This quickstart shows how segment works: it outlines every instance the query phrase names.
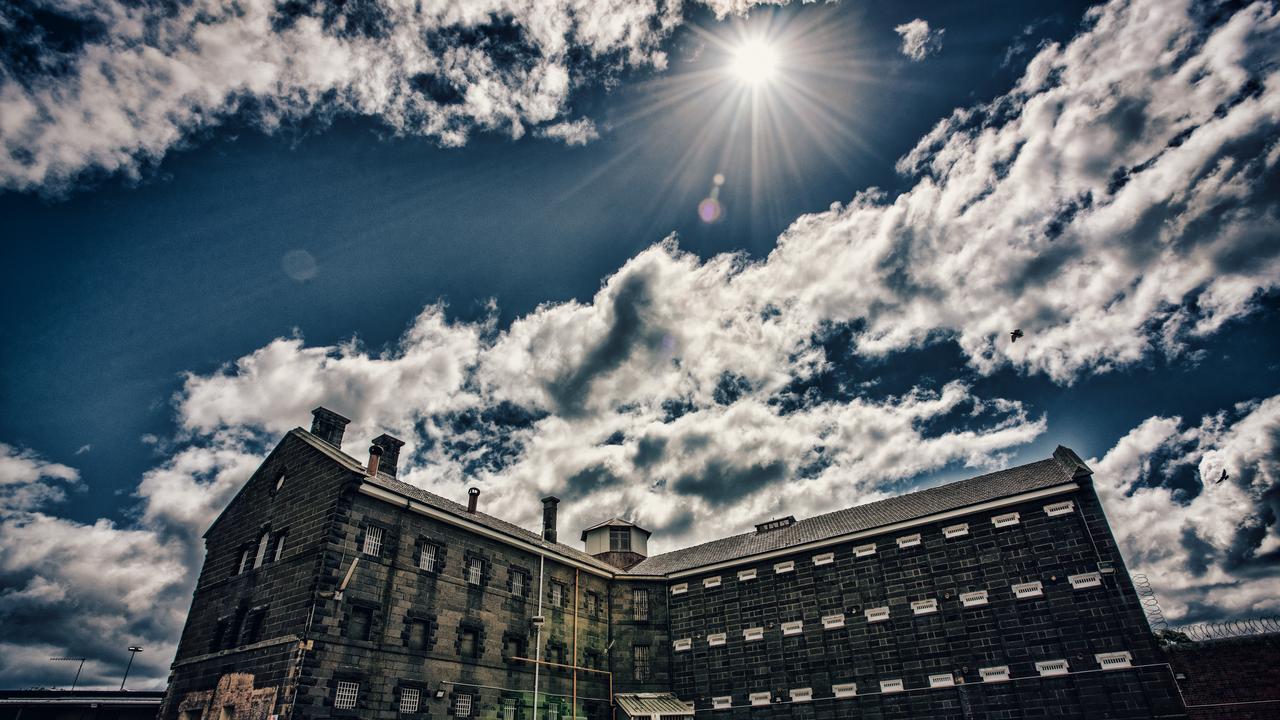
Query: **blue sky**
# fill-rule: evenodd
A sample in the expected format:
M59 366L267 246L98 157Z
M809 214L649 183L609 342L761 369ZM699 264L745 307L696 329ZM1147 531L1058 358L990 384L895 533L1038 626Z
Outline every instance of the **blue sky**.
M847 3L754 8L597 3L598 24L533 9L430 18L400 15L375 3L295 17L265 3L238 20L154 15L146 6L18 4L5 9L0 73L0 213L5 219L0 296L7 339L0 353L0 615L10 629L26 618L94 618L92 633L56 628L29 635L0 630L0 681L13 685L58 684L49 654L91 654L94 681L106 683L124 661L114 649L141 641L140 683L162 683L200 559L199 533L275 440L321 402L353 418L349 452L383 430L406 439L410 481L457 498L473 483L512 520L536 525L538 495L560 493L571 527L623 512L652 529L662 550L737 531L773 514L804 515L1044 456L1063 443L1091 460L1129 563L1152 574L1171 617L1191 621L1280 611L1276 490L1280 429L1277 227L1277 19L1261 6L1219 11L1173 3L1118 5ZM752 86L725 71L744 39L762 37L781 62L773 80ZM383 39L425 38L406 56L388 56ZM696 208L714 190L724 216L705 224ZM105 83L84 56L101 49L116 73ZM153 32L131 36L135 16Z

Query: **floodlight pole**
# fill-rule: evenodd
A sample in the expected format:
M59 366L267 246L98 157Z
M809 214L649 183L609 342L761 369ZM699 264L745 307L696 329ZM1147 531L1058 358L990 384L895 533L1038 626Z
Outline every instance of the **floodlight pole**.
M76 686L84 664L87 658L83 657L74 658L70 657L51 657L50 661L67 662L78 662L79 663L76 675L70 691L74 691Z
M133 660L137 653L142 651L143 648L139 646L131 646L127 649L130 653L130 658L125 671L120 688L121 691L124 691L127 679Z

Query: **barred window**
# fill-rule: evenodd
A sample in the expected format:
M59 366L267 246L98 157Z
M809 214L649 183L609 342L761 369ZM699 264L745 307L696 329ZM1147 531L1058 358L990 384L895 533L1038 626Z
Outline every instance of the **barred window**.
M483 572L483 560L472 558L467 561L467 574L466 579L468 584L478 586L482 584Z
M526 579L524 571L511 570L511 593L516 596L525 596Z
M435 572L437 568L436 566L437 558L437 548L434 544L426 543L421 546L418 561L418 565L419 569L429 572Z
M553 703L548 703L546 710L546 720L558 720L559 716L559 708L557 704Z
M402 713L415 713L419 710L420 696L420 688L402 688L400 698L399 711Z
M635 645L633 648L633 674L634 680L643 682L648 680L650 675L650 648L646 645Z
M637 588L632 591L633 612L636 620L645 621L649 620L649 594L647 589Z
M550 601L552 606L557 607L563 607L564 603L564 586L560 583L552 581L550 585Z
M472 706L472 696L469 694L459 694L455 696L454 714L456 717L465 718L471 716Z
M362 553L366 555L375 556L380 556L382 548L383 538L383 529L375 526L370 526L366 528L362 546Z
M337 709L354 709L358 698L359 682L339 681L336 686L334 707Z
M503 720L516 720L516 700L509 698L504 700L502 716Z

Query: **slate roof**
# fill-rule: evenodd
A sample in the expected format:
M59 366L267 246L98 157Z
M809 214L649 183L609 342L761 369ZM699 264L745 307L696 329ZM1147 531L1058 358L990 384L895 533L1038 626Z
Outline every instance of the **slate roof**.
M1082 472L1086 474L1090 471L1072 450L1060 446L1052 458L932 488L803 519L787 528L760 533L750 532L650 557L628 570L627 575L663 575L827 539L850 533L863 531L1027 492L1069 483Z
M436 509L484 526L490 529L522 541L611 573L617 573L618 569L599 560L578 549L559 543L549 543L538 534L493 516L478 511L473 513L467 511L466 506L391 477L380 472L376 477L365 477L365 481L402 496L410 498ZM363 474L367 468L352 457L301 428L295 428L291 433L351 470Z

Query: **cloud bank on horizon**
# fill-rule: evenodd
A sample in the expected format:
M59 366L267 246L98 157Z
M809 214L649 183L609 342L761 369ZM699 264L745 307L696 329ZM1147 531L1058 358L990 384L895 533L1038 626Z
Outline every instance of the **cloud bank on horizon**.
M405 480L457 498L469 483L483 488L482 502L515 522L535 526L545 492L565 497L565 527L581 526L615 510L656 531L654 547L669 548L736 531L782 510L799 517L900 492L926 473L950 467L991 468L1045 431L1046 421L1015 399L981 396L960 380L887 392L876 384L875 367L917 348L953 341L978 374L1009 368L1066 383L1160 357L1183 358L1192 343L1251 313L1280 280L1276 191L1280 156L1280 13L1262 2L1222 15L1205 15L1187 3L1139 0L1096 7L1072 42L1041 48L1011 92L943 119L897 166L915 184L895 198L874 190L793 223L766 260L728 254L700 261L668 239L642 252L604 281L592 301L545 305L508 326L450 321L441 305L426 307L395 345L378 351L358 343L309 347L301 337L279 338L210 375L189 374L175 402L177 427L170 457L140 480L137 523L85 525L56 517L57 490L76 483L75 471L6 446L0 532L0 618L75 615L86 619L78 636L0 637L0 677L25 678L56 647L106 648L127 635L157 646L146 671L162 679L201 556L199 535L280 434L304 422L320 403L352 416L351 443L388 431L406 440ZM1143 422L1093 465L1130 565L1160 578L1174 620L1280 611L1277 575L1280 403L1277 395L1197 420L1156 417ZM653 63L658 43L622 33L612 45ZM1010 345L1007 332L1023 327L1027 339ZM848 373L850 357L868 372Z

